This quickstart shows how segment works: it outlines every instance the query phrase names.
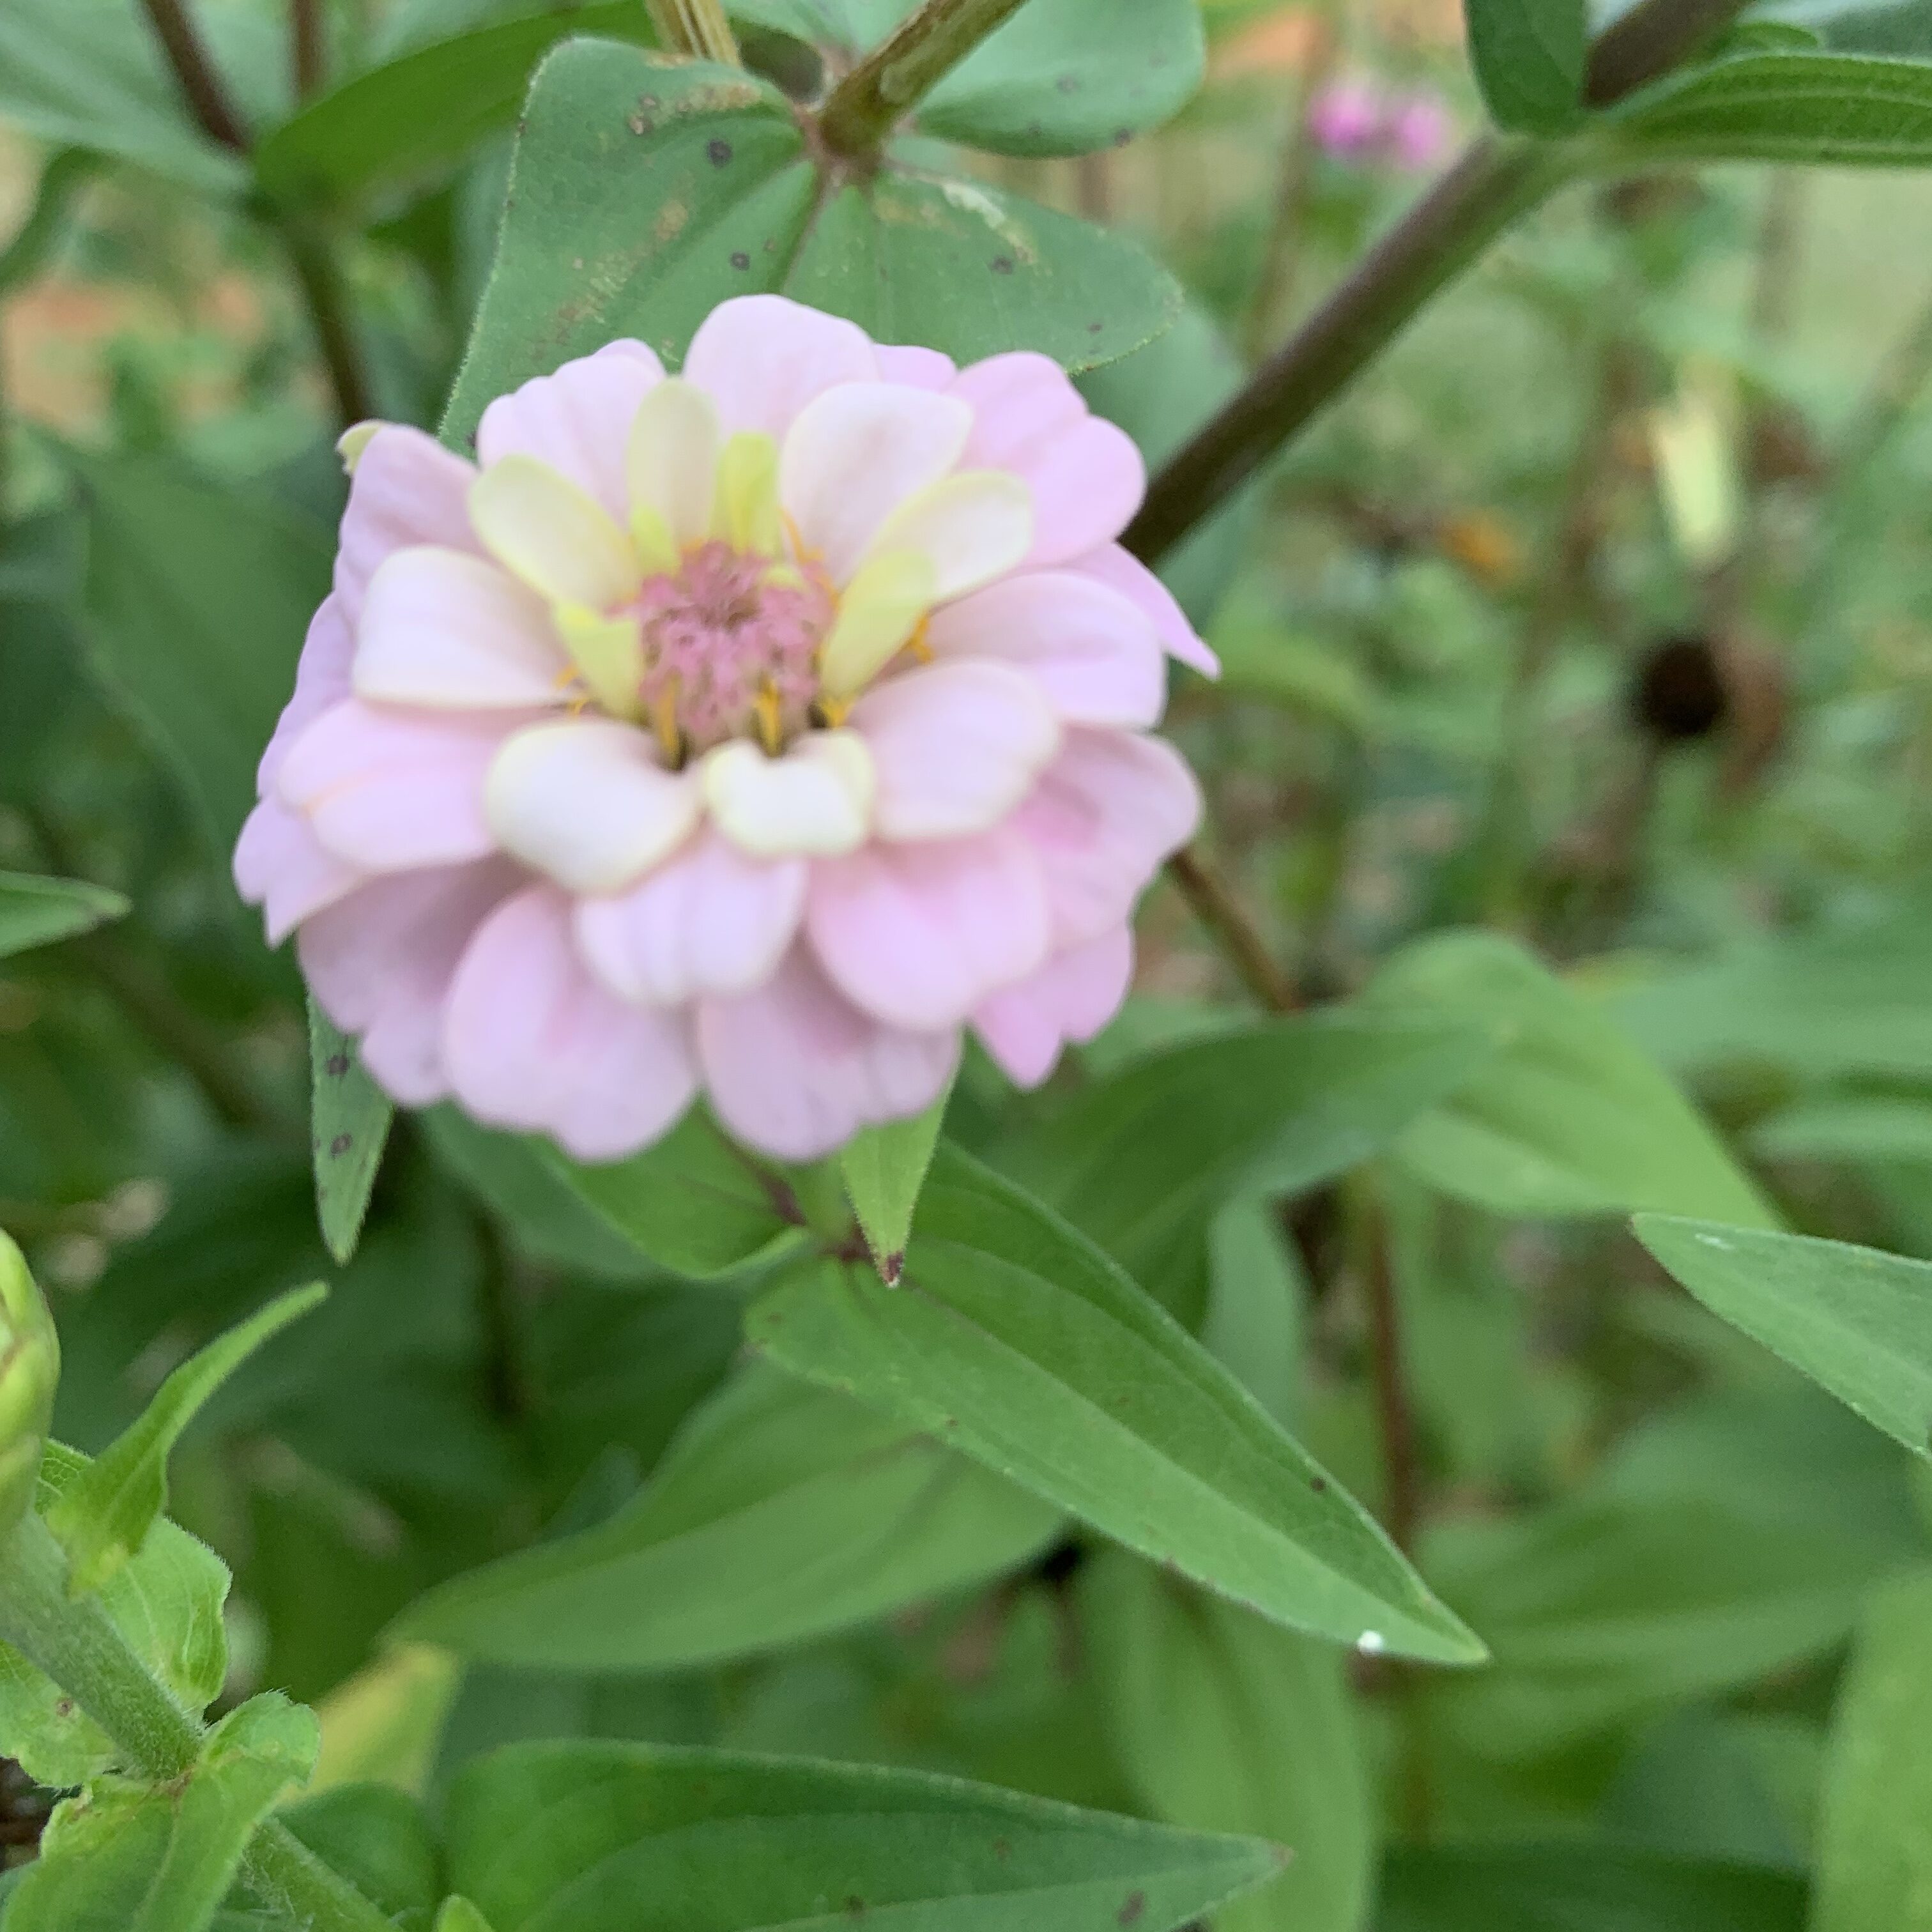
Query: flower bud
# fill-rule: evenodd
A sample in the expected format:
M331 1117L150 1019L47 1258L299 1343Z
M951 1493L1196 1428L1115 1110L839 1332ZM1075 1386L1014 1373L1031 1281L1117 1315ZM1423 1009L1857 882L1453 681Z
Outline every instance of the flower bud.
M51 1420L59 1367L58 1342L51 1316L16 1245L0 1231L0 1534L9 1531L30 1508Z

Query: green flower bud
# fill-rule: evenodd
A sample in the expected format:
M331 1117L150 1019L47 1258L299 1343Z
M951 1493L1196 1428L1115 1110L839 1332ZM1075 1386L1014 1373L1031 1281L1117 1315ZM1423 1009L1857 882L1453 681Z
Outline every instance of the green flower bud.
M59 1368L58 1341L51 1316L16 1244L0 1231L0 1534L9 1531L30 1507L51 1421Z

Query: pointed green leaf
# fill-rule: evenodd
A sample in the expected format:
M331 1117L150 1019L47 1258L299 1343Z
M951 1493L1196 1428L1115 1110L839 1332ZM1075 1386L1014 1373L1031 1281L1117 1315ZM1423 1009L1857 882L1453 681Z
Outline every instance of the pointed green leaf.
M1466 0L1467 28L1472 62L1487 106L1497 123L1505 129L1547 136L1566 132L1582 117L1581 98L1588 52L1588 28L1586 0Z
M1774 1225L1774 1216L1702 1118L1665 1074L1604 1016L1515 943L1488 933L1462 932L1434 937L1398 952L1378 974L1358 1005L1374 1011L1484 1024L1502 1033L1506 1044L1451 1100L1418 1119L1394 1144L1396 1160L1433 1188L1507 1216L1573 1215L1646 1210L1701 1215L1760 1226Z
M308 1004L311 1075L311 1134L318 1220L327 1246L337 1263L346 1265L352 1258L366 1215L394 1113L393 1106L362 1069L352 1040L332 1023L310 997Z
M513 123L536 60L555 42L570 34L593 34L650 44L653 38L648 12L637 0L595 0L595 4L496 22L422 46L358 74L308 102L259 145L254 155L256 182L270 198L284 203L340 200L455 161L483 136Z
M1834 1241L1644 1214L1633 1222L1639 1238L1666 1270L1706 1306L1828 1389L1861 1416L1922 1456L1932 1454L1932 1264Z
M436 1919L434 1932L494 1932L492 1928L479 1910L467 1899L458 1895L452 1895L445 1901Z
M53 1412L60 1368L59 1340L50 1312L17 1246L4 1230L0 1230L0 1539L24 1516L32 1504Z
M278 1820L298 1840L382 1912L394 1918L409 1912L430 1912L442 1894L440 1845L420 1803L393 1784L342 1784L312 1792L279 1810ZM326 1740L314 1776L318 1784L326 1780L328 1754L327 1712L319 1710Z
M1633 160L1752 160L1790 164L1911 167L1932 166L1932 66L1920 62L1824 53L1748 53L1695 68L1640 95L1608 121L1606 154L1618 166Z
M748 1338L783 1366L928 1432L1124 1544L1275 1621L1342 1641L1453 1664L1480 1660L1484 1646L1429 1592L1378 1526L1262 1410L1238 1382L1098 1250L1050 1212L956 1150L943 1147L921 1202L905 1283L889 1289L862 1270L827 1261L795 1270L747 1316Z
M0 958L68 938L124 916L130 907L121 894L88 883L10 873L0 873Z
M1121 1552L1106 1552L1082 1574L1080 1604L1103 1705L1118 1756L1140 1800L1162 1820L1195 1828L1252 1832L1287 1846L1291 1864L1270 1886L1217 1916L1218 1932L1359 1932L1372 1896L1376 1852L1374 1802L1340 1653L1201 1593Z
M767 1649L880 1617L1019 1566L1052 1538L1059 1513L926 1437L856 1404L758 1365L735 1380L692 1418L645 1489L614 1517L592 1529L509 1557L434 1589L406 1612L395 1633L482 1660L572 1672L664 1671Z
M1921 1576L1875 1594L1858 1636L1835 1713L1824 1783L1816 1889L1810 1932L1932 1932L1932 1754L1926 1748L1932 1730L1932 1580Z
M100 1592L100 1605L150 1672L184 1712L197 1717L219 1693L226 1675L227 1652L222 1611L230 1581L227 1568L205 1545L165 1518L156 1521L138 1554L110 1577ZM38 1783L54 1790L72 1789L122 1763L121 1753L64 1691L10 1646L0 1642L0 1756L16 1758ZM37 1508L44 1517L89 1467L88 1459L58 1443L50 1443L42 1464Z
M39 1858L8 1906L7 1932L205 1932L229 1891L255 1828L287 1786L305 1781L314 1762L320 1733L313 1712L270 1692L240 1706L212 1730L194 1769L180 1784L158 1786L107 1777L58 1807L43 1838Z
M1156 1294L1181 1252L1196 1250L1213 1214L1237 1194L1298 1192L1376 1154L1415 1117L1467 1082L1490 1052L1492 1028L1464 1019L1348 1012L1292 1018L1227 1031L1156 1052L1084 1088L994 1151L994 1163L1079 1227Z
M166 1508L166 1460L183 1430L220 1384L270 1337L327 1298L327 1287L318 1282L278 1297L248 1321L231 1329L169 1375L137 1420L68 1486L45 1516L70 1558L69 1588L75 1596L98 1588L141 1550L147 1535Z
M847 1146L840 1158L845 1190L883 1280L896 1283L902 1270L916 1202L932 1159L950 1093L949 1089L926 1112L914 1118L863 1129Z
M496 1754L458 1778L448 1810L451 1871L455 1888L479 1905L496 1932L788 1932L870 1922L916 1932L1170 1932L1279 1869L1275 1848L1251 1840L1182 1832L944 1778L901 1772L653 1746L567 1743L518 1746Z

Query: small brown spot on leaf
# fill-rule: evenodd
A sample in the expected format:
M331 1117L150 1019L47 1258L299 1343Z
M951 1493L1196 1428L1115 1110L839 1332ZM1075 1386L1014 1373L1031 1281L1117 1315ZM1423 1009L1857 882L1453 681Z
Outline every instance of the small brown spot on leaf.
M353 1137L350 1133L343 1132L337 1135L330 1142L328 1150L332 1157L339 1159L347 1153L353 1144Z
M748 271L751 265L751 257L748 253L741 250L734 252L730 257L730 265L735 270Z
M1328 1486L1328 1481L1324 1476L1316 1475L1310 1479L1310 1488L1316 1493L1325 1492Z
M1145 1892L1137 1890L1130 1894L1117 1916L1118 1923L1124 1927L1130 1926L1138 1922L1145 1913L1147 1902Z
M1063 94L1070 94L1078 91L1081 83L1078 75L1070 73L1058 76L1055 82L1056 90Z
M667 244L679 235L690 218L688 203L677 200L668 200L661 206L652 226L653 238L660 245Z
M849 1895L844 1903L845 1912L854 1919L863 1918L868 1909L863 1899L857 1895Z
M1002 255L994 257L990 264L992 272L1000 274L1011 274L1016 266L1011 256Z
M887 1286L897 1286L902 1278L905 1257L902 1250L888 1253L879 1264L879 1272L883 1280Z
M325 1063L325 1070L328 1076L339 1078L346 1075L350 1070L350 1062L346 1053L338 1052L330 1056Z
M722 167L730 163L733 157L733 149L730 143L721 137L714 137L707 144L706 152L708 158L714 166Z
M994 1839L992 1850L997 1862L1005 1862L1012 1856L1010 1841L1003 1837Z

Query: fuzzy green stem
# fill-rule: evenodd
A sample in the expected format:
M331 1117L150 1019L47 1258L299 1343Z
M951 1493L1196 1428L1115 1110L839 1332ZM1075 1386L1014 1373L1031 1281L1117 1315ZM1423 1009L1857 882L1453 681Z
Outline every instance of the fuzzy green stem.
M1023 0L928 0L841 80L825 104L820 126L826 144L834 153L857 159L872 154L890 133L894 124L1017 9Z
M172 1780L192 1771L205 1736L201 1724L176 1705L128 1646L96 1594L69 1599L65 1554L41 1517L31 1513L0 1540L0 1636L60 1686L121 1750L134 1772L157 1784ZM356 1889L314 1856L285 1826L272 1818L257 1828L243 1860L242 1880L251 1894L302 1932L393 1932L388 1919Z

